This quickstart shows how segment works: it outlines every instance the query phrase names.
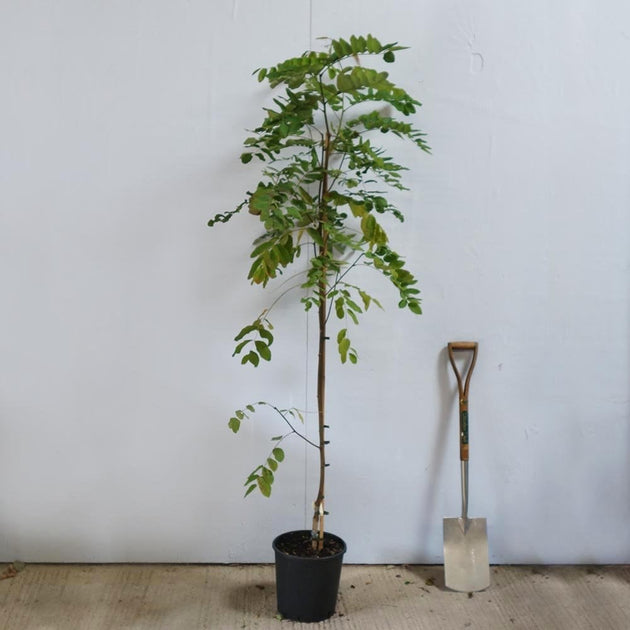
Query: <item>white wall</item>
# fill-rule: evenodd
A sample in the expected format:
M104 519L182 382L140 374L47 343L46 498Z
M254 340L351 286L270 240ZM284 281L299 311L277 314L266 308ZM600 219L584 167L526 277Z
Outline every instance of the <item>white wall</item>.
M311 405L313 362L306 364L307 320L299 309L283 302L276 312L276 362L255 371L230 358L233 335L268 303L269 296L246 283L247 245L256 233L245 217L211 231L204 225L210 216L238 204L257 174L237 161L246 128L256 125L269 94L250 73L319 43L314 37L368 32L412 46L391 69L394 78L424 102L417 124L429 134L433 157L401 147L412 191L400 200L410 215L403 229L392 225L393 241L420 277L425 313L420 319L391 307L373 314L353 336L362 358L357 367L331 366L329 528L347 539L349 562L441 562L442 517L458 514L459 498L454 381L443 352L447 340L478 339L480 359L471 385L471 514L488 518L492 562L630 562L629 418L630 86L630 5L624 2L530 2L265 0L25 1L0 3L0 324L0 559L34 561L269 561L271 538L283 529L306 527L316 477L301 443L288 450L271 499L241 498L243 477L264 457L277 424L257 419L236 438L224 426L232 409L260 398L286 405ZM384 302L394 297L383 282L373 286Z

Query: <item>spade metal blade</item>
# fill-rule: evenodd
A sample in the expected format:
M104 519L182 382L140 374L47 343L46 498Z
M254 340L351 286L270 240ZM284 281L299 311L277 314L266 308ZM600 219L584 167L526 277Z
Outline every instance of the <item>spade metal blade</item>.
M487 527L485 518L464 519L460 518L443 518L445 586L453 590L467 592L479 591L488 587L490 583L488 552Z

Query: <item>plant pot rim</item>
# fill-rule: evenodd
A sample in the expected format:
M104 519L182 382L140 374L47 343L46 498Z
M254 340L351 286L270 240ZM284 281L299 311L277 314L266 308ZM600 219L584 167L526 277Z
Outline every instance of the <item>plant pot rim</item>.
M293 530L284 532L275 537L272 543L273 550L277 553L281 554L286 557L297 561L318 562L329 561L344 555L347 550L347 546L344 540L339 536L325 531L323 536L332 538L342 544L343 549L334 554L322 557L310 556L301 556L289 554L278 548L277 544L280 539L285 536L297 533L306 533L310 534L311 530L301 529L303 530Z

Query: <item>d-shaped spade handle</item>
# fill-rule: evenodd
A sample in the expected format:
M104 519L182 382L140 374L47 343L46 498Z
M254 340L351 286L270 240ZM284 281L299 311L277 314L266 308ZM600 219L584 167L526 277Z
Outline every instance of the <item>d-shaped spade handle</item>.
M449 359L455 373L457 379L459 396L460 452L460 461L465 462L469 461L468 416L468 395L471 376L475 366L477 358L478 346L477 342L462 341L458 342L448 342L448 349ZM455 352L472 352L472 358L464 378L458 369L455 360Z

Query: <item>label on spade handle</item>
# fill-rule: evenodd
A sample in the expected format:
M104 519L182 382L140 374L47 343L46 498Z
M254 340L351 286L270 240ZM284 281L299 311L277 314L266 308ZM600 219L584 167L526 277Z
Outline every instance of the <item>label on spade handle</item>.
M460 461L468 461L469 457L469 434L468 411L468 401L463 399L460 403Z

